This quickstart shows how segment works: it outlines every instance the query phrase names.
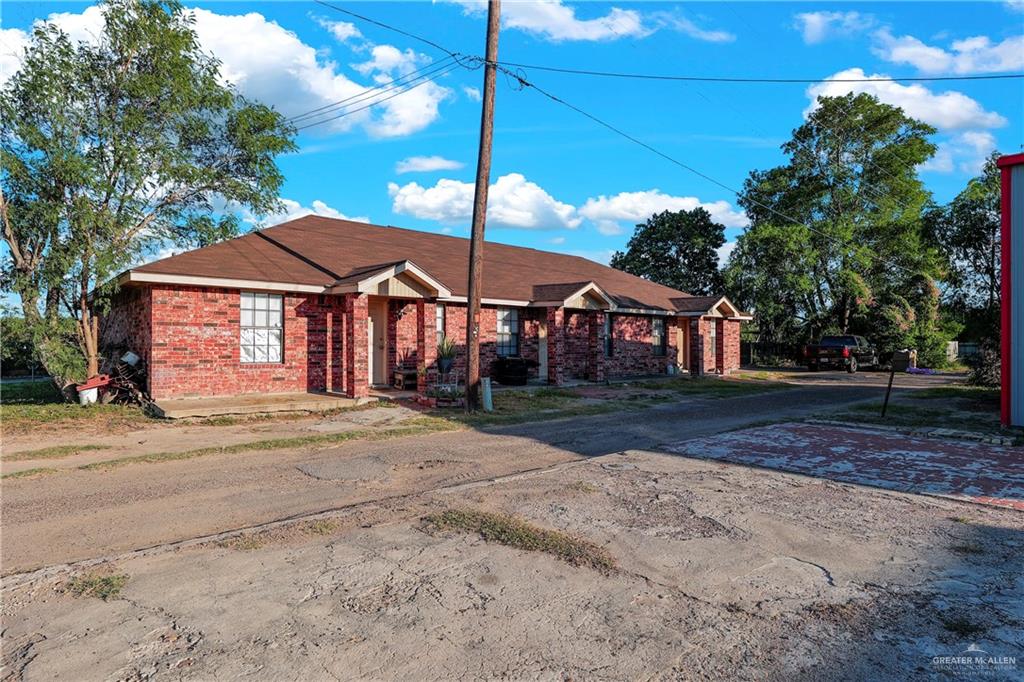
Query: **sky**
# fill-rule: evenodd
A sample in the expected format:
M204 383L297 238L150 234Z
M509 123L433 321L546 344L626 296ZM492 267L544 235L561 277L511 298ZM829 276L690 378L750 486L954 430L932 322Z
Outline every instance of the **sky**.
M937 201L946 202L964 187L993 148L1007 154L1024 150L1024 82L1018 80L845 84L722 84L611 79L522 69L525 78L710 177L714 182L687 171L504 76L498 78L487 240L575 254L603 262L627 243L635 225L658 211L706 207L726 228L725 256L747 223L733 193L753 169L768 169L786 161L779 147L810 111L817 96L865 90L936 127L937 155L918 170ZM311 2L188 2L201 46L222 61L222 77L247 96L265 102L291 118L351 97L334 108L295 123L319 123L299 132L297 152L278 158L286 180L281 190L282 213L270 216L242 215L248 226L265 226L309 212L467 237L470 224L484 71L445 66L446 53L424 43ZM505 1L498 60L524 64L675 75L816 79L873 76L981 75L1024 72L1024 2L792 3L743 2L677 3ZM338 2L339 6L427 38L456 53L483 54L487 8L479 2ZM32 24L49 18L77 39L90 40L100 25L99 9L89 3L3 2L0 20L0 82L15 70ZM361 111L368 87L429 73L436 79Z

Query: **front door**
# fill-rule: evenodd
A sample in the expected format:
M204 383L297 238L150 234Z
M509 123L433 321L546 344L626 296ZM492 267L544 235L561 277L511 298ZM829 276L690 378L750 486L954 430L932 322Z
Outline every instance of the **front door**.
M368 374L370 385L388 385L386 356L387 346L387 299L381 299L371 298L369 302L368 339L369 346L368 359L369 369Z

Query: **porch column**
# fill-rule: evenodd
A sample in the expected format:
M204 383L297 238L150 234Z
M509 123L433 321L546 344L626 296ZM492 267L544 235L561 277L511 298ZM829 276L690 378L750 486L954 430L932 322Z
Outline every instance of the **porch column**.
M557 386L564 384L564 369L565 345L564 334L564 307L548 307L547 315L548 383Z
M427 370L436 363L436 303L417 299L416 303L417 329L417 391L423 394L427 388Z
M716 346L714 350L716 359L716 368L718 373L722 375L726 374L725 353L725 328L723 319L716 319L711 322L716 325Z
M368 397L369 393L368 365L369 361L368 316L368 295L351 293L345 295L345 336L344 343L345 365L345 393L350 398Z
M704 350L704 343L705 343L701 321L700 317L695 317L690 320L690 374L693 376L703 376L705 373Z
M587 380L595 382L601 382L605 380L604 328L605 311L590 311L588 315L588 343Z

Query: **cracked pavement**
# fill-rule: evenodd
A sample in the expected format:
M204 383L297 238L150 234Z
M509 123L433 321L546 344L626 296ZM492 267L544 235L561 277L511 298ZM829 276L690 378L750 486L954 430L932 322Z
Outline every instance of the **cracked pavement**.
M138 680L143 679L621 679L896 680L936 678L932 656L960 654L972 643L993 654L1024 658L1024 572L1019 559L1024 548L1024 517L1020 512L668 453L658 448L684 430L697 437L725 421L757 420L756 400L721 401L710 426L677 419L694 405L608 417L592 437L585 434L599 419L407 439L402 443L352 444L323 453L274 453L304 487L258 476L274 470L269 458L227 457L192 476L254 466L252 489L237 491L240 497L264 492L271 501L311 490L315 509L327 502L347 502L319 515L263 526L238 536L235 519L213 524L195 508L162 506L191 475L172 464L120 469L162 493L133 500L132 513L159 510L163 519L139 519L140 530L121 528L133 541L163 536L168 542L210 533L203 541L131 551L155 543L99 542L96 563L6 576L3 592L4 679ZM610 574L571 565L550 556L487 543L474 534L432 531L421 520L425 514L450 507L512 513L535 524L579 536L604 548L618 564ZM108 601L74 597L64 589L70 576L87 570L129 575L122 593ZM316 478L296 468L314 460L320 473L349 456L367 471L349 479ZM105 485L99 476L63 486L73 503L90 501L77 484ZM121 519L96 502L69 518ZM305 507L273 504L249 517L250 525L281 512ZM787 405L812 404L822 396L793 391ZM5 546L12 522L5 507ZM64 558L86 558L60 549Z

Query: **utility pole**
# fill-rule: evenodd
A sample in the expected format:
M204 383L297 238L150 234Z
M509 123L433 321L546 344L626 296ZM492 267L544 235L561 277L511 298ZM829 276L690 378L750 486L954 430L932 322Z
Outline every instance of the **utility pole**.
M481 123L469 259L469 272L467 314L467 355L466 410L470 412L476 409L479 403L480 373L479 335L480 323L482 267L486 213L491 161L496 75L500 12L500 0L489 0L485 59L484 84Z

